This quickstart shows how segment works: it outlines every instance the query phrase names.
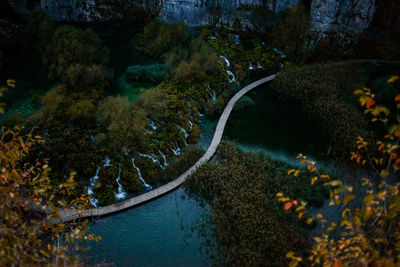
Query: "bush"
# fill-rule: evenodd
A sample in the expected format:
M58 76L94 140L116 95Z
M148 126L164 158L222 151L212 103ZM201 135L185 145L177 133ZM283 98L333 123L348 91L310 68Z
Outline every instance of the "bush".
M233 143L222 142L217 152L216 159L203 165L190 177L185 185L189 192L202 199L207 201L213 213L215 228L215 233L220 249L217 254L221 256L219 265L236 266L283 266L287 264L285 257L285 248L290 249L294 248L301 249L307 246L304 223L298 223L294 215L283 210L275 198L276 193L282 191L292 196L296 196L300 199L310 202L317 198L319 200L312 204L320 204L324 194L321 184L310 188L311 175L300 174L295 180L287 176L288 165L259 154L254 154L241 152Z
M360 135L371 138L372 134L367 129L367 122L358 108L356 104L356 98L351 94L355 89L362 88L367 81L368 76L366 71L360 63L337 63L335 64L319 64L301 67L292 68L282 72L277 76L272 85L284 99L291 101L294 105L298 105L301 110L317 123L318 128L329 142L331 147L331 152L336 158L347 156L354 146L354 140Z
M187 27L185 23L173 24L169 24L164 22L160 20L154 20L145 26L143 34L135 35L131 42L133 47L134 47L138 50L144 51L150 55L156 57L161 57L167 52L173 49L179 49L184 47L188 44L189 38L187 31Z
M51 44L48 48L45 55L45 62L49 67L49 76L53 79L57 79L63 77L70 66L76 64L81 64L87 66L89 66L93 64L102 65L106 64L109 60L109 50L105 47L104 47L102 42L94 31L90 29L83 30L70 26L62 26L57 29L53 36Z
M196 161L202 156L204 152L200 147L201 146L193 145L187 145L189 146L185 147L180 156L176 158L172 161L169 164L162 174L161 178L162 182L168 182L177 178L192 166L193 166Z

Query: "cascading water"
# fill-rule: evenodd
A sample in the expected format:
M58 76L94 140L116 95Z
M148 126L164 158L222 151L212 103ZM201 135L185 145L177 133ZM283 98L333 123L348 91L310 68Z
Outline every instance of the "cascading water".
M212 99L215 104L216 102L216 93L214 90L212 93Z
M226 71L229 77L229 83L231 83L236 82L236 78L232 71L228 70Z
M228 59L224 56L220 56L220 58L223 58L228 68L230 67L230 63Z
M192 123L190 119L189 121L189 133L192 129L194 124L193 125L193 121Z
M135 158L133 157L130 159L132 160L132 164L133 168L135 168L137 171L139 178L142 182L143 183L143 187L147 190L151 190L152 188L152 186L146 183L143 177L142 176L142 175L139 168L135 165L135 160L134 162Z
M249 70L251 70L255 69L253 65L252 64L251 62L249 65Z
M280 55L281 58L286 58L287 57L286 54L285 54L280 50L276 48L273 48L273 49L276 53Z
M229 77L229 82L231 83L236 82L236 78L232 71L228 70L226 71ZM230 63L228 59L224 56L220 56L220 58L223 58L227 66L227 68L230 68Z
M153 162L157 164L161 167L162 167L162 166L159 160L155 154L145 154L138 152L137 153L138 155L142 157L145 157L150 158Z
M166 157L162 152L163 151L159 150L159 154L162 156L163 160L163 168L164 168L169 165L168 164Z
M94 196L93 188L97 185L99 176L98 177L101 168L102 167L98 166L96 171L95 176L94 176L90 179L90 183L87 189L87 194L91 196L90 199L90 203L95 207L97 207L98 203L98 201Z
M152 129L153 131L157 130L157 127L154 121L150 119L148 119L148 124Z
M181 132L184 133L186 139L187 138L189 137L189 134L182 126L178 126Z
M121 184L120 183L121 167L119 167L119 173L117 179L116 177L116 181L118 185L118 189L117 193L114 193L115 197L115 199L120 200L125 198L126 197L126 193L123 188Z
M109 157L107 156L106 155L104 162L105 162L103 166L103 167L107 167L111 166L111 161Z
M175 156L178 156L181 152L181 148L179 148L179 147L176 143L176 147L178 148L175 149L171 148L172 151Z

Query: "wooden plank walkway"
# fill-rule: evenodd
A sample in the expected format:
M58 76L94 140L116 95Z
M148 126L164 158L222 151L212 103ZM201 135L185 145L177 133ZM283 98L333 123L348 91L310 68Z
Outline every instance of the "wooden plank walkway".
M117 212L140 205L157 198L172 191L178 187L200 166L212 158L216 151L219 144L220 144L227 121L234 106L239 99L248 92L262 84L270 81L274 79L276 75L272 75L256 81L243 88L234 95L229 101L220 117L211 143L204 155L191 167L176 179L160 187L145 193L136 197L131 198L121 202L103 207L80 211L70 209L64 210L59 210L60 218L51 220L50 223L54 223L67 222L83 218L94 218Z

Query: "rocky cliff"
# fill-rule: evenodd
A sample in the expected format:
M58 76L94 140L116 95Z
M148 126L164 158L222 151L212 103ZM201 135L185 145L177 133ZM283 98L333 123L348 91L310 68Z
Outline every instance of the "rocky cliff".
M276 13L295 6L303 0L118 0L114 1L96 0L8 0L10 4L14 9L23 14L27 14L31 9L41 9L51 16L59 20L87 21L102 20L106 20L121 17L121 7L132 6L158 6L159 16L169 22L176 22L183 21L192 26L198 26L208 24L214 15L218 15L222 20L227 22L232 20L237 17L241 18L243 22L248 23L248 17L251 16L251 11L244 11L243 7L263 5ZM357 37L369 26L374 17L375 11L375 0L311 0L310 12L314 31L322 35L331 32L339 32L351 37Z
M314 31L323 35L332 32L342 34L348 37L352 37L359 36L370 24L374 16L375 10L375 0L313 0L311 4L311 8L310 12Z

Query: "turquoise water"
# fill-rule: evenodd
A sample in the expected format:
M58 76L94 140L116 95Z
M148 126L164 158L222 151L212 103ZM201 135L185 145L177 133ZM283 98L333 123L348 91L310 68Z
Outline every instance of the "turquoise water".
M84 254L87 258L86 263L91 264L101 263L114 264L118 266L205 266L210 265L210 260L204 251L201 251L203 240L199 236L194 226L201 216L203 208L198 205L196 201L188 197L181 188L169 194L139 207L111 216L100 219L91 225L89 233L93 233L102 237L102 241L90 243L88 250Z
M269 84L260 86L246 95L250 97L255 101L256 105L237 111L232 112L227 123L224 134L224 138L235 141L240 144L253 147L258 146L262 147L268 150L295 156L301 153L318 157L324 156L329 148L329 144L324 140L314 122L303 114L297 106L286 101L281 100Z

